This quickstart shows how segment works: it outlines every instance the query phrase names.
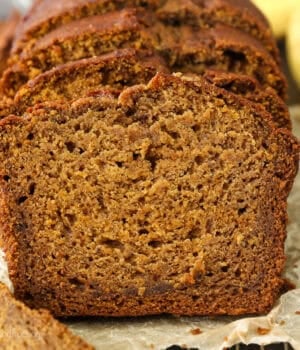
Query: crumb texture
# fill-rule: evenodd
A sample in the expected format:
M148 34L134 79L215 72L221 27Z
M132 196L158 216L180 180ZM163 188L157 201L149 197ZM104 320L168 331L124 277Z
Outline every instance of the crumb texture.
M148 87L138 86L125 90L118 99L113 96L92 97L80 100L70 108L63 104L37 108L22 119L13 117L3 121L0 140L2 185L4 186L6 211L13 214L9 217L2 216L19 245L19 265L15 283L16 295L31 305L50 308L56 315L137 315L162 313L187 314L230 314L262 312L270 306L282 286L280 275L284 260L282 241L284 234L284 219L279 217L278 209L284 206L288 190L277 191L284 179L280 178L275 165L278 154L288 157L287 145L280 144L269 121L225 92L203 82L197 84L167 75L161 74L155 77ZM25 276L31 276L28 284Z

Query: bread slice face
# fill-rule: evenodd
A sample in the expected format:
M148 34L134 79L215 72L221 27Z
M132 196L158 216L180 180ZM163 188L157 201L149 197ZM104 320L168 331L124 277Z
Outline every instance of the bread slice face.
M0 337L1 349L6 350L38 350L42 349L47 350L93 350L94 348L75 335L64 325L55 320L47 310L31 310L23 304L15 299L4 285L0 283L0 297L1 301L0 316Z
M0 143L1 207L1 244L5 249L11 279L14 285L16 296L30 305L49 309L55 316L129 316L162 314L193 315L231 315L263 313L270 309L285 284L280 274L284 266L284 244L286 224L286 199L297 169L299 146L288 131L275 128L266 112L261 108L201 80L195 82L160 73L146 85L135 86L124 90L118 98L108 93L79 100L72 104L47 103L33 108L21 117L11 116L1 121Z

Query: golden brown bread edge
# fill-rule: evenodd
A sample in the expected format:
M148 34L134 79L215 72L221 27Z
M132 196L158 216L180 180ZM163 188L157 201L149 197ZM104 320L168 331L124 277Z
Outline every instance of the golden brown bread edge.
M269 255L256 256L258 260L263 259L261 263L270 258L275 263L269 277L258 294L254 284L253 290L236 291L238 295L232 295L230 299L226 298L222 300L222 296L217 296L225 291L215 290L214 298L209 293L201 295L202 300L193 298L186 289L174 291L163 285L157 287L143 295L129 294L121 296L107 295L101 301L101 293L95 298L84 303L82 292L80 299L71 301L67 299L66 308L61 308L64 298L68 298L68 291L64 289L57 294L59 301L52 297L41 288L32 295L32 290L28 292L28 284L24 279L20 279L20 273L25 265L21 256L22 252L9 223L10 214L6 202L5 184L2 182L1 210L2 244L5 248L11 278L15 286L17 296L30 304L47 306L55 314L61 316L73 316L76 308L78 315L95 315L120 316L168 313L181 315L228 314L235 315L245 313L263 313L268 311L275 301L284 285L284 281L280 277L284 263L284 253L283 248L286 231L286 199L297 171L299 156L299 144L288 131L275 128L268 114L257 106L204 82L183 82L178 78L162 74L158 74L150 83L147 88L139 86L125 90L119 99L119 103L130 110L135 106L143 92L149 89L157 92L166 91L168 87L175 88L178 94L183 86L199 93L204 91L211 96L222 97L226 102L244 108L246 107L261 118L261 123L270 130L273 141L278 140L279 147L274 176L267 185L269 201L262 201L261 205L268 212L272 208L272 221L268 221L267 217L260 217L259 222L260 227L272 243L267 250ZM26 123L26 119L11 117L1 121L1 127L16 123ZM74 108L74 112L77 116L81 109L86 110L90 101L78 101ZM37 106L35 110L37 116L44 111L51 109L51 103L45 105ZM267 278L263 275L258 278L257 283L262 283L261 279ZM62 109L62 113L66 106L57 106L53 108ZM191 288L201 289L201 284ZM273 147L267 144L263 147ZM74 294L80 295L73 289ZM98 305L91 305L94 301ZM215 287L220 288L216 283ZM191 281L186 283L195 283Z
M0 341L2 350L11 350L15 349L22 350L41 350L39 349L50 350L92 350L94 348L83 341L83 340L71 333L65 325L61 324L53 318L49 312L45 310L31 310L23 304L15 299L6 286L0 283L0 297L1 301L0 316Z

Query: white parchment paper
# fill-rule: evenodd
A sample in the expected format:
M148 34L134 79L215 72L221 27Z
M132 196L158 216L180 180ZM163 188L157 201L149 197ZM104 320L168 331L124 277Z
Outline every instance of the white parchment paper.
M163 317L115 320L101 320L77 321L66 323L72 330L100 350L157 350L164 349L173 344L190 347L195 347L208 350L221 350L225 347L230 347L238 343L266 345L275 342L289 342L295 350L300 350L300 175L298 175L295 185L289 199L289 215L290 221L288 229L288 238L286 242L287 263L285 276L295 284L298 288L283 295L274 308L267 316L251 318L232 318L228 317L214 318L187 318ZM291 108L294 124L294 133L300 139L300 106ZM0 253L0 279L13 289L8 277L4 256Z

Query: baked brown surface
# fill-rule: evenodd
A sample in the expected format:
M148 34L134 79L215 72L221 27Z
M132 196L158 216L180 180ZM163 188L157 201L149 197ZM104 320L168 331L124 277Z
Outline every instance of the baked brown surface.
M286 233L286 199L297 169L299 146L288 131L277 129L264 109L200 79L195 82L160 73L147 86L141 85L125 89L118 98L103 91L102 96L81 99L71 105L50 102L33 108L21 117L12 116L1 121L0 145L1 201L1 245L5 248L10 275L17 297L36 307L47 307L57 316L91 315L130 316L167 313L183 315L206 315L263 313L270 309L284 285L281 275L284 264L284 241Z
M19 301L15 300L6 287L0 283L0 298L1 302L0 315L0 342L2 350L77 350L90 350L94 349L78 337L72 334L67 327L61 324L52 317L48 311L44 310L31 310Z

